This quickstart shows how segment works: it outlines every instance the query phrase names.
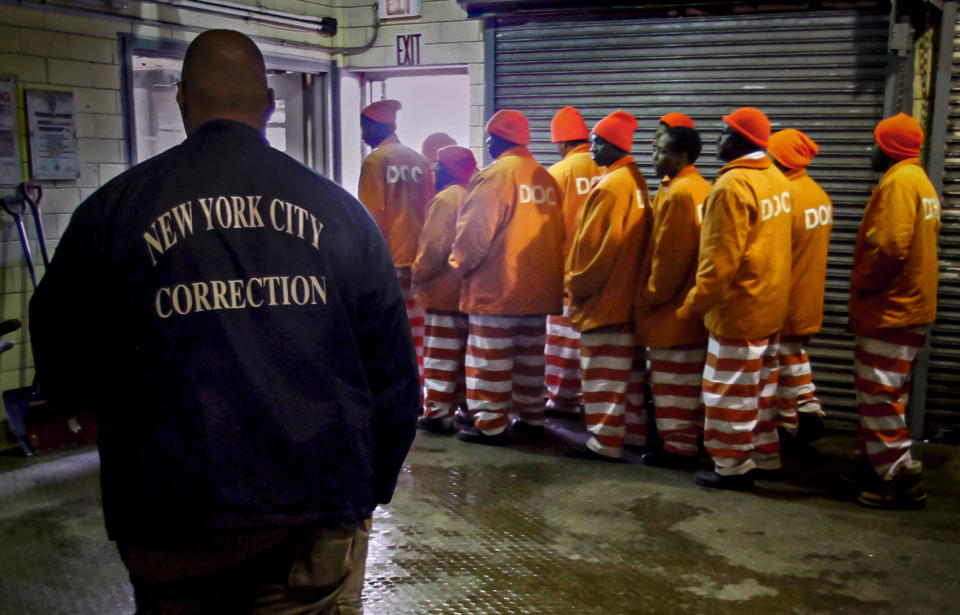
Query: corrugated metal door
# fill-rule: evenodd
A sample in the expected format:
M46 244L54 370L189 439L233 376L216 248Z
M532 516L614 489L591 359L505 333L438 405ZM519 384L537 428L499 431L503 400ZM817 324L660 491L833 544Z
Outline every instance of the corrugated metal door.
M931 337L931 350L928 371L928 391L926 420L928 433L935 435L945 426L955 430L960 423L960 339L960 240L960 21L957 22L954 34L954 45L944 172L941 218L942 223L939 246L940 272L937 319Z
M714 157L722 116L740 106L757 106L770 116L775 130L791 127L803 130L820 144L821 152L810 171L830 195L836 207L828 270L824 329L810 349L819 394L834 418L855 418L852 369L852 338L845 333L849 275L855 239L866 201L878 178L868 164L874 124L882 118L889 18L884 14L834 11L740 16L618 19L609 21L544 22L496 27L494 48L495 66L494 107L520 109L530 118L536 157L546 165L559 159L549 137L549 121L555 111L566 104L578 107L590 125L619 107L637 116L642 128L635 134L634 154L655 190L650 161L650 142L659 117L669 111L683 111L694 118L706 144L698 168L710 180L722 164Z

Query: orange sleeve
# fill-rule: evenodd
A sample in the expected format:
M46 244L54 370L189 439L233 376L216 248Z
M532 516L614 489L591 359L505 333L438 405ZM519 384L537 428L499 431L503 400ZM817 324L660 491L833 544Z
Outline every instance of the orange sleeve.
M624 206L629 204L629 199L621 197L607 188L597 188L592 191L582 209L577 231L573 239L566 266L565 285L567 293L576 301L582 301L600 292L612 269L619 251L624 229Z
M851 278L851 288L863 292L873 292L884 288L900 273L907 258L913 237L916 213L916 190L905 182L891 182L874 195L865 213Z
M654 243L650 274L642 295L645 303L651 307L663 304L674 298L685 282L692 263L697 256L698 248L693 231L696 227L696 204L688 191L674 189L655 211L655 224L656 232L652 239Z
M428 206L426 220L420 235L417 255L412 268L413 278L418 281L428 281L445 272L448 258L450 254L456 215L456 203L448 200L442 192L434 197Z
M723 299L742 260L750 228L749 219L749 201L751 194L748 185L740 186L735 179L731 185L711 192L705 204L704 218L701 230L699 261L695 284L681 309L703 315Z
M382 222L386 207L385 194L385 174L381 158L372 154L364 160L361 168L358 193L358 197L377 222L385 236L388 236L389 229L383 229Z
M470 185L468 195L459 213L456 225L456 235L448 263L464 277L468 276L484 259L500 225L506 209L514 197L512 184L507 173L493 173L475 176Z

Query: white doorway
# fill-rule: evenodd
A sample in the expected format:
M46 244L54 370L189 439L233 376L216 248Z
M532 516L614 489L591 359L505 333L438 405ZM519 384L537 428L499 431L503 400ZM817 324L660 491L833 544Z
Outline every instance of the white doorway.
M341 83L342 161L342 186L356 196L361 163L370 150L360 139L359 119L360 111L366 104L388 98L400 101L403 105L397 115L397 136L403 144L419 152L425 137L436 132L446 132L461 146L470 147L470 84L466 68L445 67L442 72L433 69L422 72L401 71L387 72L345 73Z

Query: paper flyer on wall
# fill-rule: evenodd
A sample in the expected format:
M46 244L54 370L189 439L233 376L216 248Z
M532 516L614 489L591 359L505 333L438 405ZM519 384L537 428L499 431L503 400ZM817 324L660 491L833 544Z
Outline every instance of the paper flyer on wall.
M0 186L6 186L15 185L22 181L22 177L18 138L17 125L16 83L13 79L0 77Z

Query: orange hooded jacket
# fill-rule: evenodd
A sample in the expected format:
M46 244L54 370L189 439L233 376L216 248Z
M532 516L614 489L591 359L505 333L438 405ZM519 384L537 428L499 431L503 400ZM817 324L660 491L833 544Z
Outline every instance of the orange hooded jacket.
M935 321L938 280L938 256L937 239L940 228L940 204L935 190L916 158L909 158L896 163L882 176L867 205L857 239L852 270L849 310L849 330L858 335L872 335L884 329L909 327L927 324Z
M416 254L418 237L425 217L427 203L435 191L431 184L432 172L428 161L420 154L400 143L396 135L390 135L364 160L361 170L358 196L376 222L387 242L396 267L407 267L413 264Z
M653 217L647 185L633 158L625 156L610 166L600 180L590 192L578 218L577 229L566 264L565 287L569 299L569 317L575 329L585 331L599 327L632 322L633 281L637 279L642 258L649 235Z
M439 311L459 311L459 304L461 280L459 275L449 264L448 260L455 235L457 214L467 195L466 187L458 184L451 184L435 195L428 205L427 216L419 238L417 257L412 267L414 291L417 303L427 309Z
M701 230L698 268L695 284L678 312L679 318L690 318L692 314L702 315L707 330L718 336L741 340L763 339L780 331L785 321L789 299L791 258L790 248L792 196L788 180L766 155L747 155L724 165L705 202Z
M689 345L705 341L708 334L700 321L678 320L676 313L694 284L697 272L701 222L700 218L705 198L710 190L710 185L699 173L694 166L690 165L679 171L676 177L668 182L662 182L658 194L662 194L659 206L653 212L653 225L634 299L634 314L636 337L638 345L661 348Z
M599 179L602 174L602 169L593 160L589 150L589 144L581 144L572 150L560 161L552 165L548 170L559 186L565 226L565 240L563 250L564 260L567 256L576 230L576 224L579 212L586 200L594 181Z
M828 196L808 174L806 168L796 168L786 172L793 193L791 246L792 258L790 299L786 321L781 332L783 336L807 336L818 332L822 326L826 268L832 222L832 204Z
M462 277L460 310L469 314L512 315L559 314L562 307L564 225L557 183L524 146L515 146L502 153L492 164L474 175L456 223L456 235L449 261Z

